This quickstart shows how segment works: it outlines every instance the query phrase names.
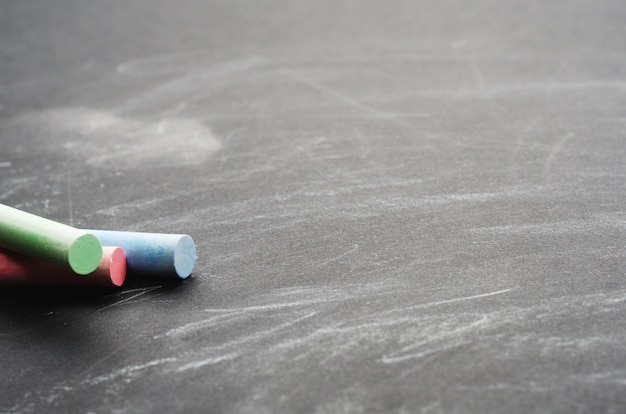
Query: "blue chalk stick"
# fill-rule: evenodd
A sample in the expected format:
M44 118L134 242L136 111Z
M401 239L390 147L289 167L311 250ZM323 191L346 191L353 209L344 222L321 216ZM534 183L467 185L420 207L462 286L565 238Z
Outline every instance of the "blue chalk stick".
M148 276L171 277L185 279L191 274L195 264L196 256L196 249L193 239L187 235L116 231L96 230L86 230L100 240L101 244L107 246L120 246L124 250L127 260L127 271L129 275L135 274Z

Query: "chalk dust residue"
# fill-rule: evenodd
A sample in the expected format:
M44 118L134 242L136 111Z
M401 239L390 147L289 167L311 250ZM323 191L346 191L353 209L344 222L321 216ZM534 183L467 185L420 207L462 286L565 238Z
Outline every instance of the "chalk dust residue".
M108 112L85 108L62 108L32 113L18 120L21 129L29 128L35 131L43 131L57 143L62 138L69 154L94 167L122 169L151 166L170 166L199 164L220 148L220 144L209 128L197 120L186 118L141 119L137 118L123 117Z

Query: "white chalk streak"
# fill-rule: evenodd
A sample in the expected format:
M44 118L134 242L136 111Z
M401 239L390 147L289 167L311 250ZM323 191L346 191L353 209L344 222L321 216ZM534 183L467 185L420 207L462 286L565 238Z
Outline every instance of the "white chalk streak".
M108 374L98 376L93 378L87 379L83 381L83 385L96 385L105 382L107 382L121 378L128 379L138 376L141 372L149 368L177 361L176 358L168 357L154 360L141 364L130 365L114 371Z
M197 369L201 368L207 365L211 365L230 360L234 359L240 355L237 353L229 353L219 356L206 358L201 360L194 361L182 365L177 368L175 372L182 372L190 370Z
M505 293L510 291L515 288L510 288L508 289L500 290L498 291L481 294L464 297L462 297L428 303L415 306L418 307L435 306L444 304L457 302L476 299L481 298L493 296Z
M161 284L157 286L155 286L144 288L133 289L126 291L120 292L120 294L138 292L129 297L99 309L97 312L99 312L112 307L118 306L124 303L131 301L131 300L150 292L161 288Z
M294 73L293 71L281 71L291 78L316 90L324 93L350 106L358 109L362 111L391 122L392 123L413 129L414 125L399 120L396 114L386 112L366 104L347 95L313 80ZM412 114L415 116L419 116L428 117L428 114Z
M544 166L544 175L547 175L550 171L552 165L557 156L562 150L565 144L573 137L573 133L568 133L558 141L555 143L547 157Z

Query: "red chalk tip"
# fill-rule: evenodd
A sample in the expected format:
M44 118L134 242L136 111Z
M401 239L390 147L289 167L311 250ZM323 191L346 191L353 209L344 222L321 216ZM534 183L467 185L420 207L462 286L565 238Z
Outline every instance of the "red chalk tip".
M122 248L114 246L103 246L103 256L100 265L94 273L87 276L88 277L96 277L104 281L108 281L113 285L118 287L122 285L126 276L126 257Z

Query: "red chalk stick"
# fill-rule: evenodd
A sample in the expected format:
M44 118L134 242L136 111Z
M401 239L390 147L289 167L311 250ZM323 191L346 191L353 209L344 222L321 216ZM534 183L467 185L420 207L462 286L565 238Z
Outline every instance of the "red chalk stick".
M35 259L7 250L0 250L0 284L52 286L121 286L125 279L126 273L126 258L122 248L105 246L100 264L95 271L87 275L78 275L70 270L55 266L43 261Z

